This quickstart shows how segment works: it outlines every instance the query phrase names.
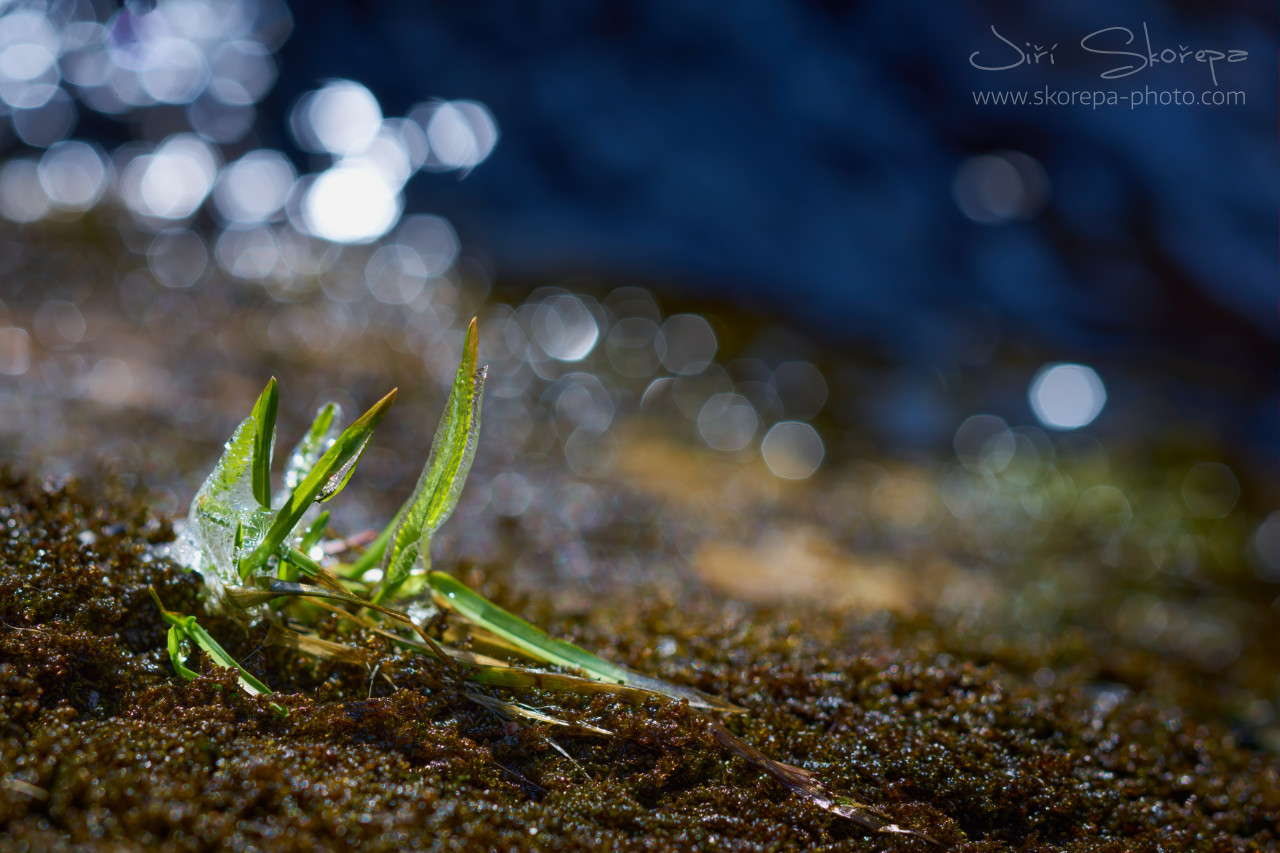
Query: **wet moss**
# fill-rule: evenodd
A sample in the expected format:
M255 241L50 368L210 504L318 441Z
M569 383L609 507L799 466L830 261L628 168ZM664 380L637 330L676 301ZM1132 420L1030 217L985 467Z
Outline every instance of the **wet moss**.
M677 702L622 708L608 699L522 694L520 700L616 732L613 738L568 737L540 726L506 724L455 692L439 665L326 619L319 632L361 648L365 665L314 660L203 610L194 577L146 554L168 527L120 491L35 481L6 468L0 481L0 848L167 846L173 849L358 847L362 849L557 849L924 850L919 839L875 836L802 800L721 748L701 717ZM1081 630L1009 640L934 613L898 616L742 606L695 587L676 609L661 595L566 615L544 597L514 595L496 567L476 565L467 577L501 602L623 662L722 695L751 712L724 721L731 730L775 758L813 770L832 787L881 806L894 820L927 832L951 849L969 851L1238 851L1280 849L1280 760L1241 741L1213 715L1177 702L1196 690L1196 677L1144 651ZM153 584L171 609L196 614L233 654L274 688L287 716L241 691L230 674L196 658L202 677L185 685L172 676L164 650L164 626L145 592Z

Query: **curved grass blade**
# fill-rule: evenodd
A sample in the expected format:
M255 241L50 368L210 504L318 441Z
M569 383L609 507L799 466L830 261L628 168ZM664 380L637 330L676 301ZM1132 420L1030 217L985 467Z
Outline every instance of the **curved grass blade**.
M373 598L377 603L396 595L419 561L425 569L430 567L430 543L435 530L448 519L456 506L474 457L479 430L484 381L487 368L478 366L478 340L477 321L473 318L467 331L462 359L458 367L449 399L434 436L427 461L413 492L396 517L382 562L383 576Z
M703 709L734 712L745 710L723 700L684 686L670 684L611 663L573 644L551 637L539 628L492 603L449 575L432 570L428 575L428 582L440 603L469 621L494 633L538 659L550 663L582 670L595 680L635 687L673 698L687 700L691 706Z
M210 655L215 664L227 668L234 669L243 688L252 695L264 695L273 692L267 686L246 670L199 624L194 616L186 616L166 610L152 587L149 591L165 622L171 626L169 646L172 661L175 646L180 648L181 639L189 639ZM177 673L189 680L196 675L184 666ZM175 639L175 628L182 636Z
M244 545L244 528L242 520L238 520L236 524L233 540L233 552L234 557L238 562L241 558ZM237 572L239 572L239 564L237 561Z
M585 696L608 695L628 705L639 706L656 697L669 700L673 697L642 688L590 679L584 677L504 665L482 664L468 664L465 680L492 687L515 689L534 689Z
M197 677L198 673L184 665L189 652L187 645L185 633L176 625L171 625L167 634L167 648L172 665L176 673L185 680L190 681Z
M851 820L874 832L885 834L898 834L916 837L936 846L944 846L924 833L899 826L870 806L829 790L812 771L772 759L731 732L716 720L707 718L711 729L722 746L763 770L794 792L803 796L821 808Z
M629 673L622 667L604 660L568 642L551 637L539 628L492 603L449 575L435 570L428 573L428 582L442 605L507 640L536 658L545 662L583 670L599 680L627 685Z
M252 489L254 497L263 508L271 509L270 473L275 436L275 427L278 405L278 387L276 379L272 377L254 405L251 415L255 427L252 461Z
M300 652L323 660L363 666L368 666L370 656L363 650L347 644L323 639L310 633L300 631L273 621L269 625L269 631L264 643L269 646L278 646L295 649Z
M344 485L368 443L373 431L394 402L397 391L393 390L345 430L320 459L280 508L265 536L255 550L240 563L240 578L246 579L265 564L272 555L276 554L310 507L323 494L330 498ZM338 484L334 487L334 479L341 479Z

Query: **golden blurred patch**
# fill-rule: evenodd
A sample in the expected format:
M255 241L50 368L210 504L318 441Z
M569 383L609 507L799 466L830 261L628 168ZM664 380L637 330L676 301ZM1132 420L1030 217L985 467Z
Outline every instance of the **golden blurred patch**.
M914 587L909 568L890 557L881 555L853 555L841 549L816 527L802 527L769 531L752 545L713 543L702 548L695 557L694 568L708 584L731 596L759 604L802 602L838 609L910 611L922 598Z
M774 501L784 489L797 487L792 483L779 481L758 458L743 459L702 449L684 446L631 427L620 436L616 472L639 490L670 502L681 504L693 504L711 511L718 506L733 508Z

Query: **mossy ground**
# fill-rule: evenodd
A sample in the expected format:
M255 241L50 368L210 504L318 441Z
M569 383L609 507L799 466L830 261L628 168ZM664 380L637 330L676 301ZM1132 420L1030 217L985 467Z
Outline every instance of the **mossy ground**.
M195 578L147 551L171 535L168 523L108 484L46 483L6 468L0 479L0 843L7 849L231 846L236 849L559 849L926 850L919 839L872 835L803 801L721 749L696 715L675 702L628 709L605 700L523 695L530 704L611 729L616 738L566 737L532 724L508 725L440 684L440 667L369 636L346 635L367 654L367 665L316 662L203 612ZM856 615L795 605L779 609L748 607L696 588L676 606L660 593L622 608L608 602L580 615L557 614L545 597L516 595L492 567L477 565L467 576L502 603L621 662L722 695L751 711L727 724L772 757L800 765L957 851L1219 851L1280 849L1280 760L1239 742L1228 728L1172 704L1177 691L1144 689L1160 658L1080 631L1010 643L936 615ZM203 677L183 685L168 668L162 621L146 593L154 585L169 608L194 614L279 695L286 717L239 689L233 678L202 660ZM1195 677L1175 673L1166 677L1193 693ZM1037 685L1036 673L1054 672L1052 687Z
M617 732L616 738L571 737L525 723L512 727L446 687L436 664L320 617L320 632L361 648L363 663L317 662L204 610L198 578L151 557L268 375L282 382L281 438L294 438L334 391L352 414L397 384L403 392L334 513L346 534L382 525L411 487L444 401L423 357L456 365L456 350L416 321L481 315L481 358L494 364L477 461L457 513L436 537L437 564L538 625L630 667L723 696L750 711L724 723L773 758L813 769L823 781L960 851L1219 851L1280 849L1280 647L1275 585L1259 578L1246 557L1246 540L1280 497L1210 435L1195 435L1155 403L1119 447L1066 438L995 473L970 471L953 459L904 460L863 428L886 368L832 355L824 469L803 484L778 482L751 454L718 454L691 446L687 414L639 409L649 378L614 374L600 353L537 377L504 341L512 313L466 282L444 313L326 301L313 281L272 293L237 284L170 290L137 275L114 243L63 227L4 232L10 266L0 319L27 329L44 299L69 299L84 313L89 333L73 351L33 349L30 369L0 389L0 849L429 849L930 850L920 839L875 835L809 804L720 747L697 715L673 703L621 708L606 700L521 693L519 700ZM564 446L577 426L552 391L585 370L617 391L616 459L601 473L571 472ZM152 585L170 610L192 614L273 690L284 717L199 656L200 679L185 685L172 674ZM1242 479L1241 503L1224 518L1191 517L1179 496L1189 466L1204 459L1229 462ZM973 399L1012 382L1019 394L1039 357L1023 352L1018 370L997 358L988 373L954 377ZM532 495L523 513L499 515L490 504L505 473ZM748 353L749 329L717 325L724 359ZM366 259L353 249L325 279L360 281ZM84 480L46 480L35 471L79 472Z

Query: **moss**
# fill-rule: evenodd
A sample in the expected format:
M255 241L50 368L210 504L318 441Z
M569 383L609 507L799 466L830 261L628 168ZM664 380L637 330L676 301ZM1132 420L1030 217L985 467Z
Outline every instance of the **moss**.
M121 494L88 496L75 482L45 485L5 469L0 480L0 848L41 850L71 844L97 849L165 844L173 849L358 847L362 849L555 849L924 850L919 839L874 835L805 802L720 748L700 718L676 702L621 708L605 699L522 694L522 700L616 732L616 738L567 737L537 726L506 724L446 687L438 665L359 634L344 637L363 648L368 666L316 662L203 612L193 577L145 554L167 527ZM694 589L676 610L660 597L557 620L547 600L518 601L495 569L470 572L487 593L620 660L722 695L752 712L725 723L770 756L814 770L831 786L883 807L895 820L928 832L951 849L970 851L1246 851L1280 847L1280 760L1239 743L1228 728L1143 687L1142 672L1162 665L1156 657L1079 631L1013 643L937 615L855 616L804 609L747 608ZM275 689L289 716L282 718L205 660L196 665L205 675L186 685L172 677L163 649L164 629L144 590L154 583L170 608L198 614L238 658ZM1185 694L1195 680L1175 669L1168 675ZM1037 686L1034 674L1047 668L1056 675L1049 689Z

